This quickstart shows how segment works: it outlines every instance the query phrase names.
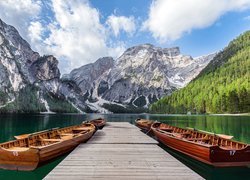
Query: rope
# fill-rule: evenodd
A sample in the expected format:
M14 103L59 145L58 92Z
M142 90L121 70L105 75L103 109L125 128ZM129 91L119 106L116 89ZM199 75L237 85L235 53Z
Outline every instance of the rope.
M152 130L151 127L150 128L146 133L147 134ZM151 124L151 126L155 123L159 122L156 120L155 119L154 123Z
M146 135L151 131L151 127L146 133Z

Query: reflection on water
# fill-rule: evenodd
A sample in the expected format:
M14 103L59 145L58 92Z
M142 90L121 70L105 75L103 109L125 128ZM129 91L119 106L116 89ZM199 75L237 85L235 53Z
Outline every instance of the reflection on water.
M140 118L151 119L164 122L173 125L181 127L191 127L217 133L233 135L235 139L250 144L250 116L185 116L167 115L133 114L86 114L82 115L76 114L63 114L59 115L55 114L47 115L49 114L40 114L34 115L16 114L14 115L0 115L0 125L1 129L0 134L0 142L4 142L13 139L14 134L15 135L34 132L57 127L63 127L78 124L83 121L101 117L106 119L109 121L127 122L134 123L135 118ZM250 168L215 168L192 159L182 154L161 145L164 149L173 155L185 164L207 179L247 179L250 175ZM41 179L57 165L65 156L63 156L31 172L23 172L0 170L0 179Z

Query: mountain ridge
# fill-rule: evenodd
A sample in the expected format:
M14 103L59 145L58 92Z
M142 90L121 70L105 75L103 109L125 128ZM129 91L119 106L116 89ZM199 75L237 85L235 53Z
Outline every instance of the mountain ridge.
M60 81L60 73L58 67L58 60L52 56L40 56L39 53L33 51L27 41L25 41L14 27L6 24L0 18L0 90L0 112L34 112L49 111L46 107L47 102L45 96L48 96L47 100L62 101L61 103L57 105L57 110L62 105L71 110L71 107L62 95L58 95L58 85ZM66 108L64 112L68 112Z
M165 97L151 106L151 113L185 113L189 112L196 113L246 113L250 112L250 74L250 62L249 58L250 44L250 31L247 31L229 43L229 45L216 55L212 61L203 69L199 75L190 82L187 86L180 90L173 93L171 96Z
M61 76L58 66L59 61L52 55L46 55L42 56L38 53L33 51L30 46L20 35L16 29L0 20L0 96L0 112L38 112L42 111L69 112L117 112L119 111L126 112L138 109L142 112L146 110L150 104L164 96L170 94L177 89L184 87L188 82L198 75L201 70L208 64L215 54L196 58L186 55L182 55L179 47L165 48L156 47L151 44L144 44L128 48L119 58L115 60L111 57L107 57L99 58L96 62L85 65L71 71L69 74Z
M83 78L80 78L81 69L72 70L76 75L73 73L66 75L69 79L79 85L79 82L85 82L85 79L91 79L92 85L84 86L81 88L81 92L86 98L88 106L91 106L97 110L104 105L107 107L110 103L114 108L114 104L124 107L124 106L138 108L147 108L151 103L165 95L172 93L176 89L183 87L194 77L199 73L202 68L206 66L209 61L213 58L215 54L213 54L194 59L190 56L181 55L179 47L169 48L163 48L155 47L150 44L145 44L137 46L129 48L116 60L112 62L109 67L105 69L104 73L94 80L86 74ZM88 67L90 65L86 65L81 67L84 68Z

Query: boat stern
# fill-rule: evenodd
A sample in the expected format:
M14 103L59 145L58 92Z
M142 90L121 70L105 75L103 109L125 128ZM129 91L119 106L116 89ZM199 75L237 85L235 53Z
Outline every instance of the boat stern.
M39 153L37 149L29 148L19 148L7 149L0 147L0 168L8 170L14 170L29 171L33 170L38 166L39 162Z
M225 167L244 166L250 166L250 146L245 146L247 147L237 150L233 149L229 149L221 148L219 146L215 146L210 148L210 159L213 165L217 167Z

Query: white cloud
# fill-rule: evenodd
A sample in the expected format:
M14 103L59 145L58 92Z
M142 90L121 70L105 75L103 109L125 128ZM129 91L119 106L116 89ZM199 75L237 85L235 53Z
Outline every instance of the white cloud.
M122 30L131 35L135 32L136 28L135 21L134 17L130 16L131 17L119 16L112 15L108 17L106 22L111 29L112 29L115 36L118 36L120 32Z
M158 40L162 43L175 40L181 37L185 33L191 32L194 29L198 29L207 27L211 25L217 21L222 15L230 11L239 11L243 10L250 9L250 0L154 0L151 5L149 10L148 19L144 22L143 26L143 30L147 30L151 32L154 38Z
M93 61L107 53L105 52L107 48L105 43L106 39L106 35L104 29L99 20L99 12L94 8L90 7L90 6L86 0L83 4L81 1L72 1L52 0L52 7L55 14L55 21L48 26L49 35L44 41L46 47L46 51L51 53L60 59L60 58L67 59L69 65L67 71L71 70L82 65ZM66 69L62 69L63 71Z
M119 56L125 49L125 44L122 42L112 40L107 25L100 22L100 13L96 8L92 8L88 0L76 0L72 1L62 0L54 0L43 2L36 0L18 0L8 0L2 1L0 0L0 17L7 23L16 27L20 33L22 37L28 41L33 49L41 54L53 54L59 61L59 66L62 73L67 73L73 69L88 63L94 62L97 59L104 56L111 56L115 58ZM54 14L54 16L46 17L50 20L45 20L45 13L49 10ZM130 32L130 28L128 31L125 27L126 31Z
M38 21L34 22L31 22L29 27L28 28L28 32L29 32L28 34L31 41L31 43L35 43L37 41L41 41L42 39L42 34L44 30L41 23Z
M121 54L121 51L125 49L123 43L116 42L112 42L105 27L100 21L100 15L99 11L91 6L88 1L75 0L75 1L52 0L52 8L55 15L55 19L48 27L49 36L42 42L46 48L40 47L41 50L44 49L57 57L61 60L60 65L62 73L67 73L74 68L76 68L85 64L93 62L99 58L105 56L111 56L115 58Z
M0 14L0 18L9 24L10 24L14 25L22 36L23 37L24 37L27 41L29 32L28 31L28 26L30 26L30 22L35 19L36 19L40 12L41 8L41 1L39 0L1 0L0 3L0 9L1 7Z

